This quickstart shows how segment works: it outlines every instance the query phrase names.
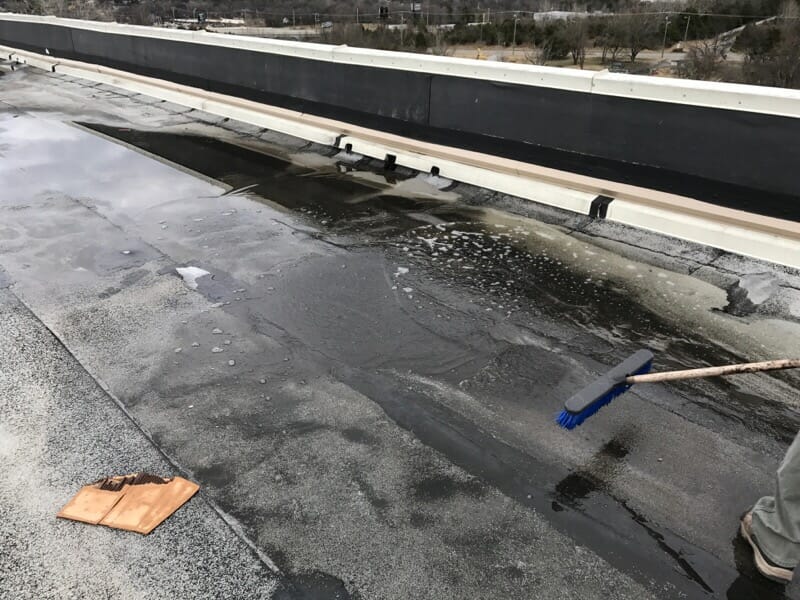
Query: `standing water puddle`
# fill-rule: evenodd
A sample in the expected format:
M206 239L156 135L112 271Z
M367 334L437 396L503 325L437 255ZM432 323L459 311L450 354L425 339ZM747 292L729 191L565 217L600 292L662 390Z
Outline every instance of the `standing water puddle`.
M485 312L494 341L470 339L470 349L443 344L432 353L449 368L438 375L455 383L471 377L490 360L495 343L523 347L527 360L513 354L491 358L493 371L511 380L541 376L531 371L531 360L557 371L552 350L577 354L607 364L643 346L659 346L661 368L698 366L737 361L739 357L712 344L696 331L675 332L675 326L633 300L623 281L610 279L581 242L575 241L573 249L557 248L547 231L493 220L487 211L461 205L448 193L437 195L435 188L423 197L398 193L398 187L339 173L332 160L330 169L315 169L214 139L83 124L90 128L222 183L257 200L261 198L306 220L317 236L347 248L379 247L397 267L387 285L405 302L406 311L424 333L462 326L455 314L426 297L427 281L452 289L452 295L474 297L476 309ZM378 401L391 418L471 472L477 474L523 504L547 513L553 524L624 570L628 561L639 578L665 580L689 595L724 590L737 574L713 556L649 522L610 492L609 483L629 451L628 440L611 440L585 468L553 482L554 469L459 420L458 414L435 414L410 393L378 374L365 375L364 366L384 372L416 368L413 355L436 339L421 332L413 347L395 347L387 331L384 348L374 345L361 352L348 349L362 342L364 322L344 321L326 335L337 343L313 339L325 355L338 362L342 380ZM719 418L750 419L750 427L786 440L800 428L800 420L781 405L762 398L758 408L746 394L729 395L727 409L718 409L711 394L704 409L716 410ZM761 598L775 597L774 590L747 577L736 579L734 594L754 593ZM309 314L328 327L345 312L324 312L320 301ZM549 329L550 323L567 321L573 334L565 339ZM538 380L543 400L564 393ZM584 268L567 261L564 255L586 253ZM647 562L662 552L675 570L665 574L661 561ZM443 421L463 434L444 439L441 428ZM311 288L294 290L291 297L306 300L316 292ZM315 335L311 327L295 332L301 338ZM550 495L541 494L543 481L552 481ZM550 350L534 346L542 338L548 339ZM376 316L374 328L384 324Z

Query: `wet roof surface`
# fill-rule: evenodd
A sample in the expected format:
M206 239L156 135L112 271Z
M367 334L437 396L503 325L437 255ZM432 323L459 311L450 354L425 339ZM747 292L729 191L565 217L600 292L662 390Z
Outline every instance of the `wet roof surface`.
M195 478L283 572L285 597L619 597L798 597L755 577L744 547L735 537L740 513L772 486L772 472L800 422L795 408L797 379L788 374L635 388L573 433L557 429L552 419L570 393L642 346L655 350L657 370L734 362L797 349L796 321L731 315L726 292L703 281L618 255L571 230L465 202L458 185L434 176L379 172L356 157L282 149L245 138L143 128L134 123L8 110L0 113L0 172L5 187L0 203L0 264L14 294L54 331L91 375L101 379L166 453ZM208 272L191 290L175 270L189 265Z

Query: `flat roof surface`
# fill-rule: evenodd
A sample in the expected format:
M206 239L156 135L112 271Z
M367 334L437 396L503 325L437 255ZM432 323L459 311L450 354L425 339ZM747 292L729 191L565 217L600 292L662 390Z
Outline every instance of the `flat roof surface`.
M798 428L797 373L635 387L573 433L558 429L552 419L571 393L641 346L656 352L656 370L800 355L800 277L792 270L582 217L411 171L384 172L371 161L137 95L28 68L0 75L0 509L8 535L0 538L0 596L40 598L104 594L121 598L164 597L164 582L180 586L174 597L379 598L638 598L658 597L798 598L796 585L784 590L758 578L736 533L741 512L772 489L773 472ZM80 486L106 475L140 470L191 477L204 491L148 537L57 520L53 515ZM178 274L189 266L209 273L193 281Z

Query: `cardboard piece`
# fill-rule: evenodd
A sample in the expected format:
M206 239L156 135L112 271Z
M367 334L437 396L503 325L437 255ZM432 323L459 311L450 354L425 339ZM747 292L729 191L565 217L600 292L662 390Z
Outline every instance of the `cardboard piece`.
M142 473L103 479L82 488L62 509L56 516L62 518L137 532L146 535L171 515L194 495L199 489L198 485L181 477L163 478Z
M117 492L102 490L92 486L84 486L61 510L57 516L63 518L79 521L97 525L119 501L123 495Z

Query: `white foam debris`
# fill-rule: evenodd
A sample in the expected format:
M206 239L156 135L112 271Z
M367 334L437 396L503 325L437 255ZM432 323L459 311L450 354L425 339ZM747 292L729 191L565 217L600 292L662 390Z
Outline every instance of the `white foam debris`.
M131 251L129 250L123 250L120 252L124 255L130 255L131 253Z
M401 289L403 290L403 292L407 293L407 294L412 292L413 290L413 289L409 287L405 287Z
M201 345L198 342L194 342L190 345L193 347L198 347Z
M436 238L426 238L419 236L416 238L424 242L428 245L431 250L434 250L437 242Z
M756 273L745 275L739 280L738 285L747 292L747 299L755 305L763 304L780 286L780 282L768 273Z
M222 334L223 332L222 330L218 328L214 328L213 330L212 328L212 334Z
M178 347L174 349L175 354L176 353L180 353L182 352L182 348L180 347Z
M452 185L454 181L437 175L430 174L424 177L424 181L429 185L437 189L442 190Z
M354 163L358 162L364 158L363 155L353 152L342 151L336 154L333 158L337 161L348 163Z
M214 353L220 353L224 351L222 348L216 346L212 348L211 352Z
M397 267L397 271L394 275L395 277L409 273L409 269L405 267Z
M235 360L229 360L228 363L229 366L235 366Z
M180 267L176 268L177 273L183 278L185 283L190 289L194 290L198 288L197 279L210 275L210 272L204 270L197 267L189 266L187 267Z

